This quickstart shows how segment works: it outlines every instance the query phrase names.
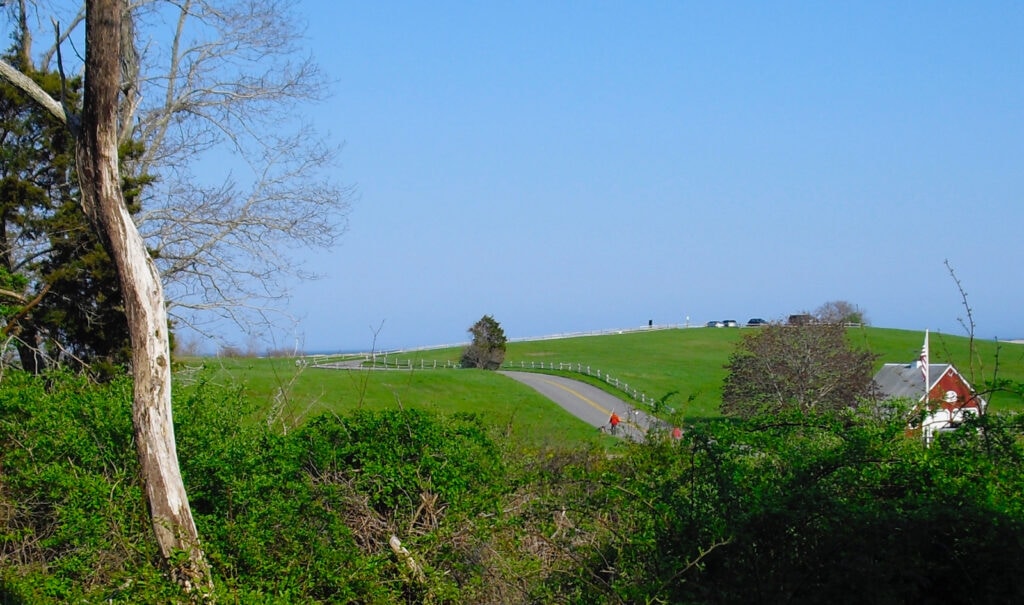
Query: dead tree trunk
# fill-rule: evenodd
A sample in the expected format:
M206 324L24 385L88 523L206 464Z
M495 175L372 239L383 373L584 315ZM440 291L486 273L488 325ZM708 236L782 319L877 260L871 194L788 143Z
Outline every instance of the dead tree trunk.
M104 239L116 267L123 295L132 347L133 395L133 423L142 477L158 544L175 580L190 590L208 592L211 586L210 572L200 545L178 464L171 410L171 375L167 318L162 285L156 268L126 207L120 185L118 158L118 96L121 86L121 37L122 15L128 10L126 0L88 0L86 11L86 45L84 99L77 145L77 164L84 211ZM179 560L178 553L187 553L187 557Z

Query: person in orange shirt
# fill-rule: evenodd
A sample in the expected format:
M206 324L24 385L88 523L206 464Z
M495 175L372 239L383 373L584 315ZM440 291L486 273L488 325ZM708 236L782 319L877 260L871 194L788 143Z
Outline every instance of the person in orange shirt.
M616 434L617 430L617 426L620 424L620 419L618 415L614 412L612 412L609 422L611 429L611 434Z

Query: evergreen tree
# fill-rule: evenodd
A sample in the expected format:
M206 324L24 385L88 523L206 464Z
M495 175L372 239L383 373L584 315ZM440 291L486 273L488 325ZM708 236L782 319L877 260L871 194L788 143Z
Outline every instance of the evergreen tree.
M113 263L82 211L75 172L74 144L65 125L30 100L17 88L0 80L0 137L4 142L0 156L0 288L4 294L0 312L4 335L16 346L22 367L35 374L60 363L91 368L98 376L107 377L113 368L128 362L130 350L121 294ZM81 80L73 79L61 83L58 73L30 71L30 77L49 94L73 107L80 105ZM122 185L129 203L137 198L138 189L148 181L142 178ZM121 150L123 157L138 153L128 145ZM129 204L130 212L138 211L137 204Z
M507 340L504 331L496 320L491 315L485 315L467 330L472 336L472 343L464 350L461 361L463 367L494 370L499 368L504 360Z

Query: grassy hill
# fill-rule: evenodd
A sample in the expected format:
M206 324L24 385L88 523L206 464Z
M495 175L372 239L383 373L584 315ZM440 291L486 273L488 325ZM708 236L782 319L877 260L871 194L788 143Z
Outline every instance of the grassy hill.
M446 412L478 412L490 421L530 441L598 439L593 428L573 418L530 389L496 373L439 369L458 362L461 350L456 348L406 353L388 353L387 364L412 368L404 371L360 372L297 367L295 359L231 359L205 360L206 365L218 367L218 376L229 376L241 384L252 401L275 413L277 421L292 426L323 412L342 413L348 410L406 407ZM553 371L570 366L602 376L609 375L654 399L664 399L689 422L717 417L726 362L738 341L749 329L694 328L644 331L605 335L509 343L505 365ZM976 341L973 362L970 353L971 342L965 337L931 334L931 359L933 363L953 362L977 388L982 388L998 368L998 377L1024 383L1024 345ZM923 332L866 327L849 329L850 341L879 355L878 366L891 362L912 362L918 357L923 340ZM1024 410L1024 400L1017 394L993 393L990 410ZM178 373L179 384L188 384L189 373Z

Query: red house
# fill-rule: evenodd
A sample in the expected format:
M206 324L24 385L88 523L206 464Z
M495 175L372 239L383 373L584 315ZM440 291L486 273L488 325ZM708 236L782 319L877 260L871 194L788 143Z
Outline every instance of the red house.
M928 384L926 390L924 365L921 361L908 364L885 364L874 377L874 382L883 399L908 399L916 403L917 409L923 408L928 410L920 427L913 427L913 431L924 430L924 440L929 443L937 432L949 431L957 429L968 415L984 413L987 403L971 386L952 364L928 364Z

